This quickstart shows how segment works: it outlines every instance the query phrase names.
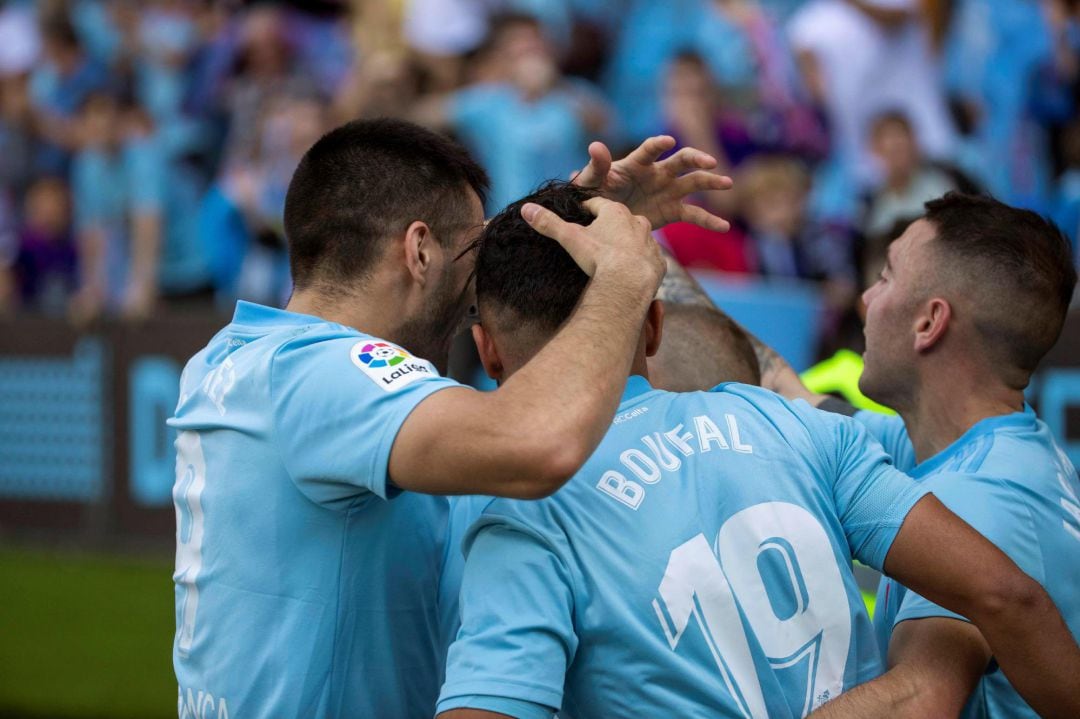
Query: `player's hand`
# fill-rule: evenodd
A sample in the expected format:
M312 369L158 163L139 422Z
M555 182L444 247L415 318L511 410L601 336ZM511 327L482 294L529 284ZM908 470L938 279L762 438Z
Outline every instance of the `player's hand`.
M553 212L534 203L526 203L521 210L522 217L539 233L559 242L586 274L593 278L599 273L618 276L621 280L654 292L665 274L666 266L658 245L651 236L651 225L648 218L633 214L625 205L595 196L583 204L596 218L590 225L585 226L565 221Z
M684 147L666 160L656 161L659 156L675 147L676 141L671 136L654 136L647 139L624 159L613 162L608 148L602 142L593 142L588 149L591 161L572 181L579 186L598 189L605 197L623 203L634 213L644 216L657 228L676 222L689 222L710 230L725 232L730 228L730 222L684 200L696 193L731 189L731 178L713 173L718 161L708 154L690 147Z

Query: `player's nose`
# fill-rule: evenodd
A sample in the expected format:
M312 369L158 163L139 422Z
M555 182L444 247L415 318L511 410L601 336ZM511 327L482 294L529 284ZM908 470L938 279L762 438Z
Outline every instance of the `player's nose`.
M876 294L875 290L878 284L879 283L875 283L869 287L862 293L861 298L864 305L868 308L870 304L872 297Z

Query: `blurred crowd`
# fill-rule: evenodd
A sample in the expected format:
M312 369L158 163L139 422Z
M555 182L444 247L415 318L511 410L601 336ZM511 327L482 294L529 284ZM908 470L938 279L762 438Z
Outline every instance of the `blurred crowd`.
M0 4L0 311L57 313L84 324L102 315L144 319L159 307L226 306L238 297L278 305L290 291L281 217L288 180L303 151L327 128L351 118L395 115L442 129L460 139L487 168L494 182L487 209L492 213L549 178L564 178L583 164L589 139L602 139L618 154L651 134L664 133L714 154L737 189L699 200L736 224L726 235L677 224L664 229L662 238L685 266L822 283L827 341L843 344L855 299L900 225L920 212L922 202L952 189L985 192L1054 217L1075 241L1080 225L1080 1L1072 0L352 0L237 2L205 0L9 0Z

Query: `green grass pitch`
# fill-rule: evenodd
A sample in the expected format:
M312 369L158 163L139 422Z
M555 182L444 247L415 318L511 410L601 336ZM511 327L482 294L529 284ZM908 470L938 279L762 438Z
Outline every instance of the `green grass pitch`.
M174 622L171 562L166 557L156 561L121 559L72 553L54 553L0 547L0 587L4 587L0 615L0 717L25 717L146 719L176 717L176 686L170 661Z

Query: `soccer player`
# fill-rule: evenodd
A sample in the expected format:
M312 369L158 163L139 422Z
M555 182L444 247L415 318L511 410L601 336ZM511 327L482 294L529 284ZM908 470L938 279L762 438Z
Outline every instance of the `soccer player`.
M448 508L445 493L538 497L554 491L584 462L602 437L614 414L645 313L664 271L646 219L609 200L591 203L597 221L567 247L591 278L580 305L546 350L495 393L479 393L440 377L451 339L470 302L473 253L467 251L481 222L486 175L457 144L406 122L380 120L349 123L325 135L305 154L290 183L284 216L295 292L285 310L240 302L232 322L185 366L178 406L170 425L177 429L177 533L175 666L180 717L431 717L441 678L446 646L439 642L438 599ZM678 209L684 192L727 186L728 180L703 171L716 161L686 148L662 162L653 162L674 140L654 137L605 175L589 178L617 195L628 178L644 194L626 198L656 220L701 217Z
M1046 594L1001 553L890 463L859 423L747 385L726 384L711 392L672 394L650 388L645 360L660 344L662 308L656 303L644 325L621 406L604 441L578 474L552 497L534 502L494 499L469 533L462 594L462 627L451 649L439 706L441 719L551 717L692 716L800 717L884 668L849 564L853 556L976 618L1004 667L1043 692L1047 683L1067 696L1080 664L1080 652ZM480 324L472 329L485 368L494 378L507 383L548 343L572 312L588 280L559 246L530 230L514 205L487 224L476 269ZM579 234L590 218L581 206L585 192L554 186L526 199L552 209L535 225L551 236Z
M860 412L856 414L892 456L898 468L907 471L1041 583L1059 607L1075 637L1080 637L1080 490L1074 467L1024 400L1023 392L1035 368L1060 335L1076 281L1068 242L1054 225L1032 212L1013 208L992 199L952 193L926 204L926 213L890 245L881 278L864 293L866 349L860 388L869 398L896 409L899 418ZM891 670L828 707L821 716L962 716L968 719L990 717L1080 716L1080 710L1048 702L1028 705L998 667L1002 658L971 623L895 579L882 580L874 624ZM810 394L780 357L762 354L763 383L789 395L843 410L837 401Z

